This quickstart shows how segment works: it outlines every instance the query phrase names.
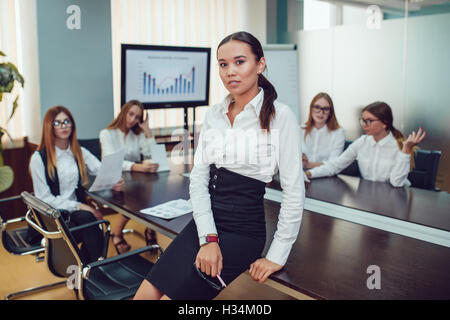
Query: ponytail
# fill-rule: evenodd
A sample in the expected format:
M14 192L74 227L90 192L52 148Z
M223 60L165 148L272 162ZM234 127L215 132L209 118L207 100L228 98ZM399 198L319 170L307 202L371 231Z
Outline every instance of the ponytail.
M277 98L277 93L273 85L261 74L259 74L258 83L259 87L263 88L264 92L264 98L262 106L259 117L260 123L261 128L266 130L270 133L270 123L275 116L275 111L274 102Z

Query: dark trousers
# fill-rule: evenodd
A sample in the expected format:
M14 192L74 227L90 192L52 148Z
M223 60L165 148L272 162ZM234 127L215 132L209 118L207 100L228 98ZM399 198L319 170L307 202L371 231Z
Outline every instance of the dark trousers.
M89 263L97 260L102 254L104 242L103 232L99 229L98 224L94 226L73 232L72 235L77 243L81 243L80 252L85 261ZM78 226L80 226L97 220L92 213L88 211L80 210L74 211L71 213L61 209L61 213L69 229ZM40 233L30 226L29 225L26 240L30 243L34 243L39 241L43 238Z

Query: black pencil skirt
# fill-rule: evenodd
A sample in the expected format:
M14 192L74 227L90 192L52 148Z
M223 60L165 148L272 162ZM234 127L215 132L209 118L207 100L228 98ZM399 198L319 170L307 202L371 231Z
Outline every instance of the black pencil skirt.
M266 236L264 204L265 183L230 171L224 168L217 168L211 164L209 189L213 214L219 238L219 244L223 259L223 269L220 275L224 282L228 285L243 272L249 268L251 263L260 258L265 245ZM199 276L194 265L199 249L199 240L194 220L192 220L174 240L166 250L147 276L147 280L170 298L176 300L211 300L221 292L209 285L203 278Z

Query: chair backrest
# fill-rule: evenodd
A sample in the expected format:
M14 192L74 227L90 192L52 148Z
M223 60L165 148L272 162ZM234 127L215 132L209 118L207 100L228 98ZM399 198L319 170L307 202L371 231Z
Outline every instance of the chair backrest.
M79 145L85 148L89 151L100 160L101 160L101 148L99 139L78 139L78 141Z
M44 202L27 192L22 192L21 196L24 202L29 209L25 217L26 221L46 238L46 259L48 267L53 274L60 277L68 277L68 266L77 266L81 269L85 262L78 248L77 244L69 230L59 210L53 208Z
M441 151L426 150L422 150L418 149L414 156L414 169L409 173L408 178L412 185L412 187L427 189L434 189L436 180L438 167L441 154Z
M357 160L354 160L349 166L340 172L340 174L348 175L358 177L362 176L360 174L360 173ZM347 141L346 139L344 146L344 152L352 142L353 141Z

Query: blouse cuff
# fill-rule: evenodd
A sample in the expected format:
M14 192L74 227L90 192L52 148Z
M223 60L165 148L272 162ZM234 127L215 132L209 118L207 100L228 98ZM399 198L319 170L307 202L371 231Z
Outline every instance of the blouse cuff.
M124 171L131 171L131 168L134 164L134 162L124 160L123 162L122 169Z
M290 251L292 246L293 245L284 243L274 238L266 255L266 259L279 265L284 266L286 262Z
M211 215L203 215L195 217L194 218L197 227L198 237L207 236L205 235L212 234L218 234L217 231L213 217L211 212Z

